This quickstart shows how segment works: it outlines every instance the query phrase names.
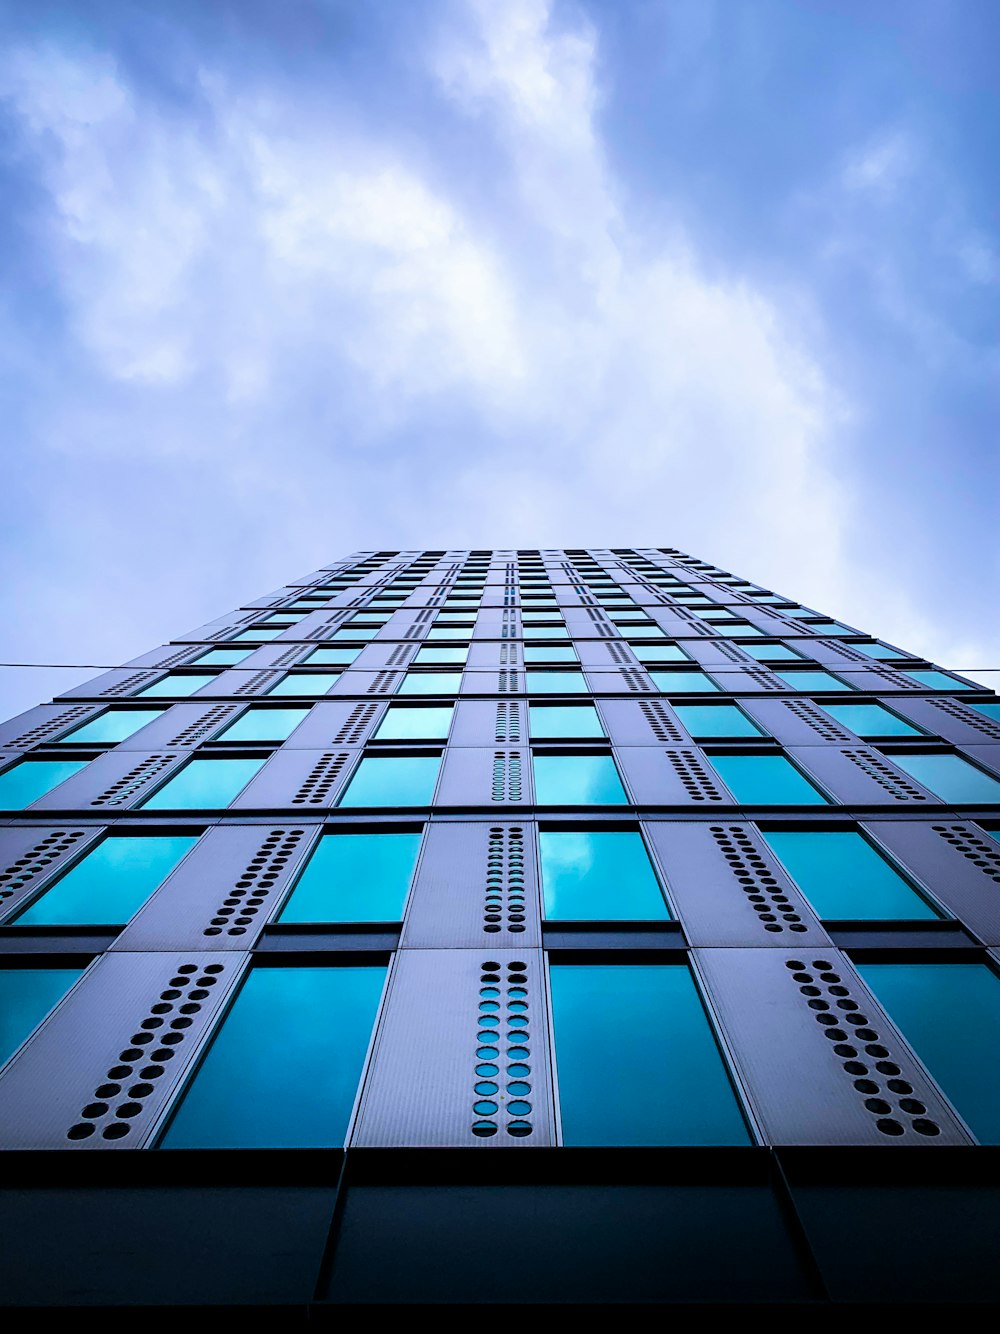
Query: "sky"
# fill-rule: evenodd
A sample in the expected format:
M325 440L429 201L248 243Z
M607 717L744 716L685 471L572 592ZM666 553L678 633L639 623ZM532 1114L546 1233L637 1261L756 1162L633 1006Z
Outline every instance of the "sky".
M1000 668L1000 627L984 598L998 575L998 369L1000 365L1000 7L995 0L219 0L11 0L0 4L0 339L3 356L3 661L119 663L354 550L418 547L677 546L948 666ZM95 674L0 669L0 717Z

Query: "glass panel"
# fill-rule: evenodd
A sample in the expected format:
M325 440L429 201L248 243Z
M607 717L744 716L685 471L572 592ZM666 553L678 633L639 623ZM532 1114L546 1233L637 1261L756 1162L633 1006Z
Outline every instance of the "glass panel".
M368 628L361 626L344 626L336 631L331 637L335 641L367 641L373 638L378 631L373 628Z
M529 730L532 737L551 739L605 737L605 731L595 708L591 705L530 705L529 710Z
M343 807L410 806L426 806L431 804L440 764L440 756L365 756L357 767L339 804Z
M526 645L524 649L524 663L559 662L577 662L577 654L574 648L570 646Z
M923 735L920 730L902 719L881 705L870 703L850 704L828 704L823 706L826 713L860 737L900 735Z
M820 917L833 920L933 919L939 916L860 833L838 831L771 831L763 835Z
M429 707L411 707L391 705L373 738L381 741L418 739L443 740L447 738L453 714L453 706Z
M663 662L690 661L688 655L677 645L668 641L657 643L630 643L629 647L640 662Z
M975 1134L983 1143L1000 1143L1000 1064L995 1057L1000 1047L1000 984L989 968L981 964L927 963L858 963L856 968Z
M848 636L858 633L837 622L828 620L815 620L809 622L811 632L818 635ZM789 615L795 615L795 608L786 609Z
M523 622L552 620L559 618L553 616L552 612L533 609L526 607L521 612Z
M950 754L904 754L894 753L886 757L948 803L1000 803L1000 782L959 756Z
M635 831L542 831L539 836L545 917L550 919L587 920L648 920L669 918L670 914L641 836Z
M549 671L528 669L526 673L526 689L530 692L541 694L546 693L564 694L569 693L586 693L586 682L580 671Z
M895 649L879 643L854 643L850 646L863 654L878 660L887 660L900 659L910 656L919 656L905 654Z
M749 804L827 804L826 799L784 756L770 755L711 754L711 763L739 802Z
M138 692L136 697L184 697L189 696L217 679L215 674L176 674L166 676L152 685Z
M699 671L684 671L655 672L649 673L658 689L666 693L718 692L719 687L708 675Z
M310 653L304 661L311 666L347 666L354 662L360 652L360 649L327 647L321 647Z
M257 627L244 630L233 636L230 642L236 643L247 642L260 642L272 640L278 637L283 631L281 627Z
M984 714L988 718L1000 723L1000 702L995 701L979 702L968 701L969 706Z
M457 694L460 688L462 677L461 672L410 672L405 676L398 693L402 695L426 695Z
M288 674L267 692L270 695L299 695L318 696L326 694L340 678L340 673L319 673L301 672Z
M464 664L467 657L468 645L459 645L452 647L426 647L419 650L414 660L416 665L433 664Z
M106 839L77 863L48 890L15 919L18 925L120 924L128 922L150 895L166 878L196 842L196 836L168 836L122 837L113 836Z
M906 675L919 684L931 689L958 690L968 690L977 688L970 684L955 678L943 672L935 670L908 670Z
M192 665L209 666L226 666L240 663L250 656L253 650L249 649L227 648L212 648L194 661Z
M25 808L84 767L87 761L29 761L20 763L0 774L0 809L12 810Z
M558 1085L563 1137L566 1145L747 1144L750 1140L691 974L684 966L603 964L599 965L553 965L550 971Z
M320 839L279 918L283 922L392 922L401 921L422 837L419 833L376 833L372 834L327 834Z
M74 743L89 742L96 744L112 744L132 736L142 728L161 717L165 710L141 710L111 709L97 718L86 723L60 739L60 743L70 742Z
M4 1064L49 1013L82 973L82 966L47 968L8 968L0 970L0 1064Z
M523 624L523 639L569 639L569 632L564 626Z
M794 651L785 644L778 643L750 644L740 645L744 652L759 661L776 661L801 660L803 655Z
M563 755L537 755L533 757L536 800L541 805L597 805L628 804L628 800L612 756L579 754Z
M738 638L762 636L763 632L760 628L741 622L732 624L715 624L714 631L717 635L729 638Z
M276 742L285 740L306 717L310 710L306 708L285 708L251 707L214 739L222 741Z
M369 967L262 967L251 972L221 1027L161 1143L163 1147L337 1147L344 1141L385 977L385 966Z
M437 626L430 629L425 637L428 640L452 640L463 638L472 627L471 623L467 626Z
M732 737L764 735L763 731L736 705L691 705L677 704L672 707L685 728L693 737Z
M258 771L265 761L260 758L238 759L193 759L150 797L139 804L145 809L206 809L227 807Z
M828 672L819 670L796 670L776 673L790 688L799 691L818 692L844 691L854 688Z

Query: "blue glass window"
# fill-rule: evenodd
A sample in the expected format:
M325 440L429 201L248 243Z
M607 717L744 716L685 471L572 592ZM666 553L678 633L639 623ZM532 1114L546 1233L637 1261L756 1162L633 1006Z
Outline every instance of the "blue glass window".
M578 671L528 670L526 672L526 689L530 692L538 694L549 693L563 694L574 693L585 693L586 683L582 673Z
M270 695L284 696L297 695L316 697L326 694L340 678L340 673L297 672L288 674L267 692Z
M429 695L456 694L461 687L462 672L418 671L406 673L398 693L402 695Z
M309 860L280 916L282 922L392 922L401 921L422 838L419 833L335 834L323 835Z
M348 666L354 662L361 650L356 648L319 647L310 653L304 661L309 667L324 666Z
M214 648L209 650L194 661L191 665L204 666L229 666L241 663L252 653L253 649L225 648Z
M173 870L197 841L195 836L110 836L86 855L15 919L18 926L37 926L126 923Z
M570 638L568 631L564 626L552 625L538 625L524 624L522 628L524 639L558 639L562 640Z
M763 836L821 918L836 920L934 919L939 915L860 833L848 830L814 831L768 831Z
M82 967L9 968L0 969L0 1064L5 1063L38 1026L70 988L83 971Z
M60 743L92 743L96 745L113 744L132 736L142 728L161 717L164 710L145 710L111 709L98 717L89 721L60 739Z
M911 754L893 753L887 758L945 801L952 803L1000 803L1000 781L988 774L958 755L943 753Z
M807 670L781 671L776 673L792 690L817 693L846 691L853 688L845 682L828 672L820 670Z
M764 632L759 628L744 622L738 622L730 624L714 624L714 632L719 635L728 638L760 637Z
M692 737L735 737L764 735L761 729L737 706L726 704L689 705L677 704L673 708L679 719Z
M908 670L906 675L919 684L930 689L954 691L976 689L973 685L937 670L928 669L926 670Z
M414 659L415 665L440 664L465 664L468 652L468 645L457 645L450 647L442 646L421 648Z
M969 706L980 712L993 721L1000 722L1000 702L996 701L977 702L969 701Z
M471 627L471 623L467 626L436 626L431 628L424 637L428 640L452 640L463 638Z
M528 645L524 646L524 660L526 664L553 662L557 663L578 661L576 650L571 646Z
M596 710L592 705L533 705L529 709L529 726L531 736L540 739L603 738L606 734Z
M550 754L537 754L533 757L536 797L538 804L571 806L627 804L629 800L624 790L613 759L610 755L591 755L575 753L570 755Z
M372 639L378 631L374 628L347 625L337 630L331 637L333 641L367 641Z
M1000 1063L995 1059L1000 1048L1000 981L985 964L923 963L858 963L859 973L978 1138L985 1143L1000 1143Z
M637 831L541 831L539 838L545 918L572 920L648 920L669 918L670 914L641 836Z
M620 964L578 965L554 964L550 971L557 1074L563 1139L567 1145L746 1145L750 1140L692 976L684 966Z
M874 659L889 661L915 655L907 655L886 645L878 643L862 643L854 642L851 647L864 654Z
M217 679L215 674L189 674L170 674L137 693L137 698L150 697L188 697Z
M672 670L672 671L655 671L650 674L658 689L665 693L718 692L719 687L708 675L699 671Z
M837 622L824 619L816 619L808 622L812 633L819 635L834 636L838 637L855 635L857 632ZM795 608L787 609L789 615L795 615Z
M823 706L826 713L860 737L899 736L923 735L920 730L881 705L872 703L855 703L835 704L829 703Z
M256 774L265 761L261 758L217 759L192 759L140 806L146 809L210 809L227 807Z
M261 642L276 639L283 631L283 627L268 627L259 626L246 629L233 636L230 642L236 643L249 642Z
M440 766L440 756L386 756L375 755L363 757L338 805L345 807L425 806L431 804Z
M221 741L236 742L276 742L285 740L309 714L309 708L275 708L262 706L250 708L214 739Z
M742 650L758 661L783 661L802 660L803 655L798 653L783 643L768 642L759 644L751 643L741 645Z
M445 740L448 736L453 714L453 706L404 706L395 704L390 706L374 736L374 740Z
M738 802L749 805L792 804L826 804L826 799L799 771L786 757L777 755L713 754L710 761Z
M274 1148L339 1147L344 1142L384 982L385 966L355 967L258 967L251 972L212 1044L160 1145L165 1148L250 1147Z
M42 761L24 760L0 774L0 809L11 810L22 809L43 796L84 767L86 761Z
M637 659L641 662L646 663L690 661L689 656L676 644L665 640L658 643L630 643L629 646Z

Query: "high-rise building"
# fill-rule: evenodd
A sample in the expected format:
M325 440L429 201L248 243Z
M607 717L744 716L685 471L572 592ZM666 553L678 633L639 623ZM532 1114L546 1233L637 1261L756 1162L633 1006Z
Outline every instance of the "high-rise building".
M0 1120L3 1301L23 1306L279 1306L304 1318L342 1304L838 1303L996 1300L1000 1100L1000 703L983 687L674 548L364 552L299 579L0 728Z

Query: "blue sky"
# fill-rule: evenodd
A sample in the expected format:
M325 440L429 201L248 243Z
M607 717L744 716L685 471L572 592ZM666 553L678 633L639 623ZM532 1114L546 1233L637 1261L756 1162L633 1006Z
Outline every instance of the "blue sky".
M952 666L1000 666L1000 636L991 604L996 560L1000 121L1000 7L992 0L404 0L185 0L35 4L0 7L0 128L3 397L6 426L4 659L118 662L353 549L422 546L678 545ZM1 671L0 713L7 714L88 676Z

